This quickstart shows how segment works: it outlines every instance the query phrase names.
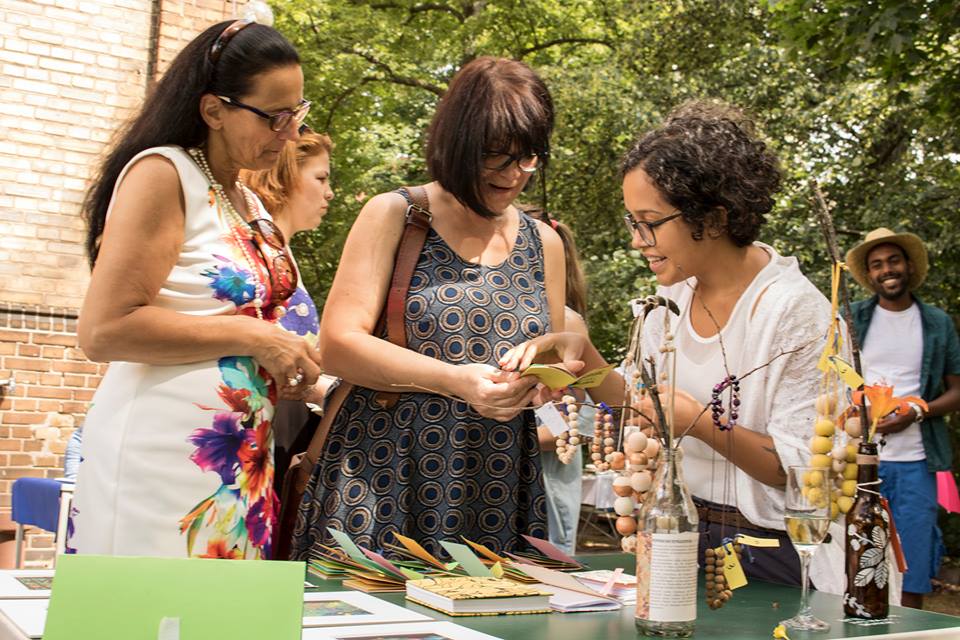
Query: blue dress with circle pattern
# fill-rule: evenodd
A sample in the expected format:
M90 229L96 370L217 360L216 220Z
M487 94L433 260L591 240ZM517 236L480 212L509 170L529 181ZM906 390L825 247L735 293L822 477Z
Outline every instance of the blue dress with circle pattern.
M529 410L505 423L481 417L464 402L426 393L403 393L392 408L382 409L373 403L374 391L356 386L345 401L331 427L323 455L315 467L298 512L292 555L294 559L309 560L318 544L336 546L326 527L344 530L358 545L377 550L396 543L394 532L416 539L431 553L441 552L439 541L466 538L502 553L524 547L521 533L547 538L546 512L535 420ZM493 365L509 348L549 331L549 312L546 298L542 247L536 223L521 213L517 241L505 261L493 267L463 261L432 228L428 234L412 279L406 303L407 348L453 364L482 363Z

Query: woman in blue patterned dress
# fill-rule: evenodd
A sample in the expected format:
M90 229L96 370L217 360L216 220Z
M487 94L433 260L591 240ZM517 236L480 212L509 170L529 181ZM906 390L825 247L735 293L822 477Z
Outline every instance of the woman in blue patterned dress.
M521 533L546 538L546 511L540 471L537 431L532 412L522 410L536 394L535 380L501 372L495 363L510 347L563 325L565 267L561 242L554 230L519 213L512 203L547 159L554 115L550 93L537 75L521 62L486 57L473 60L457 73L440 102L428 133L427 162L434 181L425 186L433 219L406 297L406 350L374 336L404 225L405 199L395 192L378 195L366 204L350 232L321 322L322 356L327 370L357 385L339 411L301 503L293 540L293 556L304 560L318 545L333 544L327 528L341 529L362 545L380 549L398 533L415 538L430 552L439 552L439 541L464 536L502 553L522 546ZM393 408L381 409L373 401L378 390L402 393Z

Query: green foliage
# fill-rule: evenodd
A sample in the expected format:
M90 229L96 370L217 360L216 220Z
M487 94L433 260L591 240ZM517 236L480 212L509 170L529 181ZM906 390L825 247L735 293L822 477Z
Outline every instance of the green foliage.
M331 134L337 146L333 155L335 199L321 229L294 243L310 289L320 304L330 283L346 233L356 213L369 196L405 184L426 181L422 136L440 94L459 66L481 54L521 58L541 72L551 89L559 113L548 176L549 209L575 231L592 292L588 320L594 341L610 359L622 353L628 318L626 300L653 292L654 282L623 228L618 163L633 139L686 99L711 96L735 103L756 116L768 141L780 154L788 179L760 239L799 259L803 270L825 291L830 277L825 249L810 203L809 179L816 178L830 199L844 251L875 226L913 230L929 243L931 270L920 296L956 315L960 306L960 244L956 225L960 188L958 141L960 62L960 5L949 0L727 0L675 0L655 3L632 0L446 0L434 3L409 0L276 0L277 26L294 41L303 56L307 94L315 103L310 124ZM954 537L960 542L960 518L953 517Z

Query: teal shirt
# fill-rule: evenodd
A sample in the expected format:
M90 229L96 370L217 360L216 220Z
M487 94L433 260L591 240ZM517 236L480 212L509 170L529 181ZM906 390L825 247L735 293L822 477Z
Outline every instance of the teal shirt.
M932 401L944 393L944 376L949 375L960 375L960 341L953 321L949 315L939 308L924 304L914 295L914 300L919 308L922 322L923 350L920 380L921 397L926 401ZM926 417L920 425L928 469L933 472L951 469L952 457L950 439L944 416ZM852 304L853 321L860 344L864 343L879 298L875 294L872 298Z

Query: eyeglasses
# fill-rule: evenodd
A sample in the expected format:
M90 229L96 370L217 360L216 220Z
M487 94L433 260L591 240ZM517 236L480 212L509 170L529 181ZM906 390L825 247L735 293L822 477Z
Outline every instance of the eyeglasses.
M656 239L654 229L659 226L668 222L682 215L681 210L652 222L641 221L637 220L628 212L624 217L624 221L631 236L636 232L642 241L648 246L656 246Z
M216 65L224 49L232 38L240 31L255 21L248 19L241 19L233 22L224 29L218 37L210 49L209 56L210 62L214 65Z
M512 163L517 163L520 170L526 173L532 173L536 171L542 163L541 154L515 154L499 151L486 151L482 153L483 165L485 169L492 171L502 171L509 167Z
M287 110L278 112L273 114L269 114L257 108L234 99L227 96L217 95L216 97L228 105L244 109L249 111L260 117L268 120L270 128L273 132L279 132L288 127L291 121L297 122L298 128L302 124L309 112L311 106L311 102L307 100L302 100L294 110Z
M293 264L291 256L282 232L271 220L264 218L253 219L248 223L253 233L254 244L267 267L271 285L271 304L277 304L290 298L296 290L298 285L298 276Z

